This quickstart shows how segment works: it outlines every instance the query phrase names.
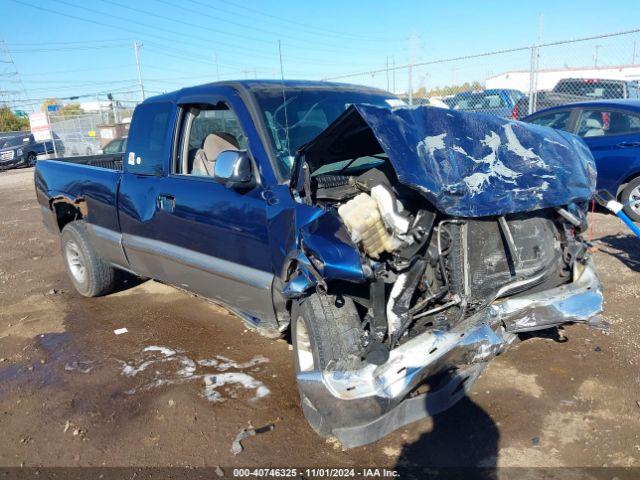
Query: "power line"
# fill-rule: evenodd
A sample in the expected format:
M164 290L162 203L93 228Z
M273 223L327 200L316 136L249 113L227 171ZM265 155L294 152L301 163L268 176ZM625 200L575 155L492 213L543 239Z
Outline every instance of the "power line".
M313 25L300 22L296 20L291 20L266 12L230 1L227 0L222 3L224 3L234 6L236 8L256 13L262 16L275 19L281 22L296 26L304 30L308 33L309 30L315 30L317 31L316 35L322 35L323 37L332 36L336 38L351 40L359 40L369 42L382 42L387 43L391 41L399 41L401 40L385 39L378 37L363 37L336 31L334 31ZM189 0L195 3L202 3L195 0ZM217 5L215 9L219 8ZM232 13L237 14L237 12L233 12Z
M15 53L28 53L49 52L72 51L79 51L94 50L103 49L120 48L127 47L130 45L122 43L122 44L103 45L97 46L82 46L66 47L44 48L22 49L17 49L11 50Z
M636 33L640 32L640 28L630 30L605 34L546 43L537 45L517 47L513 48L462 56L415 63L410 63L393 67L388 70L399 70L442 63L446 63L477 58L529 50L534 47L548 47L599 39L630 34ZM387 68L383 68L343 74L335 76L323 78L322 80L332 80L341 79L365 75L372 75L378 73L385 72Z
M39 46L62 45L76 45L99 44L104 43L123 42L127 42L131 39L106 39L104 40L80 41L47 42L26 42L28 43L20 42L13 42L7 43L7 45L20 47L25 46Z
M182 20L157 13L147 10L134 7L112 0L100 0L104 3L117 6L121 8L175 23L203 30L207 32L217 32L223 35L241 38L254 42L263 42L265 39L240 34L237 32L230 32ZM241 23L231 20L225 20L225 23L236 25L244 29L251 29L251 31L261 31L271 35L275 35L275 33L261 28ZM314 47L314 51L322 51L330 53L336 53L344 50L344 48L340 49L329 49ZM292 43L291 46L304 49L308 51L309 47ZM221 17L214 17L198 11L198 15L214 18L219 21ZM210 7L209 5L191 0L192 2L206 7ZM285 35L285 37L291 38L297 41L301 41L299 37L289 36ZM165 3L172 5L167 2L162 2ZM176 6L174 3L172 6Z

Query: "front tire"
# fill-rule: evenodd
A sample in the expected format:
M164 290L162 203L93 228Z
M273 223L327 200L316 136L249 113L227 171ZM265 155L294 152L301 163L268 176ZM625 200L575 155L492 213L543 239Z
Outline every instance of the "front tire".
M63 255L69 276L76 290L82 295L88 297L102 296L112 292L115 286L115 269L103 261L90 242L84 221L75 221L68 224L63 228L61 240Z
M31 167L35 165L36 164L37 158L36 154L32 152L28 153L26 161L28 167Z
M621 203L625 204L624 211L634 222L640 222L640 177L637 177L628 183L621 195Z
M360 318L352 299L316 293L294 304L291 313L291 330L296 374L304 372L356 368L361 361L361 340L363 331ZM331 433L323 418L303 392L299 389L303 412L312 428L322 436L327 436Z

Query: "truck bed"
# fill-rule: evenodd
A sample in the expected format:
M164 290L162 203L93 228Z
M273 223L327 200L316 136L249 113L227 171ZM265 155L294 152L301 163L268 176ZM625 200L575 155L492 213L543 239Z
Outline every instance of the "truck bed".
M64 157L56 159L54 161L69 163L81 164L91 166L113 170L122 171L124 153L120 153L118 154L102 154L71 157Z
M67 201L76 205L79 198L86 206L87 215L85 219L91 224L105 228L115 232L119 231L117 208L117 195L122 172L122 162L123 154L117 155L97 155L78 157L70 157L53 160L43 160L36 163L35 173L36 193L40 204L43 210L51 212L55 203Z

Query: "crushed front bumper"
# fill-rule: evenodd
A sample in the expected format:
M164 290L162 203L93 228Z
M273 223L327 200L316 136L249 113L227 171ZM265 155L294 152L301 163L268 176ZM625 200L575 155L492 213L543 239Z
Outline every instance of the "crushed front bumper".
M382 365L367 364L358 370L300 372L297 378L303 396L303 410L312 425L322 434L335 436L347 448L366 444L374 441L402 426L419 419L445 410L463 397L489 361L516 340L518 332L537 330L567 323L586 323L594 326L599 324L603 301L601 286L591 263L577 266L572 283L542 292L499 300L446 332L427 332L408 341L390 352L389 360ZM412 396L408 395L424 383L429 387L428 393Z

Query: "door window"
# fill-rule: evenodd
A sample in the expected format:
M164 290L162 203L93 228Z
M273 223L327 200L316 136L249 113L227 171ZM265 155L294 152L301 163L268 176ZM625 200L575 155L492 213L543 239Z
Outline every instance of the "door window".
M542 114L533 118L529 120L529 122L538 125L562 130L568 130L568 122L570 117L571 111L569 110L561 110L559 111L555 111Z
M596 137L608 135L620 135L640 132L640 116L631 113L613 110L590 109L582 111L578 124L577 134L582 137Z
M202 177L212 177L214 165L219 154L226 150L247 150L247 139L240 126L237 116L227 105L221 102L216 105L188 105L183 107L180 141L174 164L174 173Z

